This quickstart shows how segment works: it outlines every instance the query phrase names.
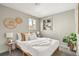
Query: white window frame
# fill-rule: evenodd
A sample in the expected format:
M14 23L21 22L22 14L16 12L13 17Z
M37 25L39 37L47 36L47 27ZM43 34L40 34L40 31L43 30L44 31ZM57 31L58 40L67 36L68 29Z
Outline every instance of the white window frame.
M28 22L30 27L31 24L32 28L29 27L29 30L36 30L36 20L31 18L28 19L30 22ZM32 21L33 22L31 22L31 21ZM35 23L34 24L34 22L35 22Z

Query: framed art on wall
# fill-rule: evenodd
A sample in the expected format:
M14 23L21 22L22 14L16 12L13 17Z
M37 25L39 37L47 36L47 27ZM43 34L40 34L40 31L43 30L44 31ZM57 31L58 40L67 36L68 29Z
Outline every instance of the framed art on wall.
M53 17L49 17L42 19L42 30L52 30L53 28Z

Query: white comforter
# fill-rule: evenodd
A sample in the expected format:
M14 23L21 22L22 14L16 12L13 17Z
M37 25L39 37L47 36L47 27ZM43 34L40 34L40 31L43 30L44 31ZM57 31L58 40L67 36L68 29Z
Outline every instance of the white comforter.
M33 46L46 46L51 44L51 39L47 38L38 38L35 40L29 41L29 43Z
M37 38L37 39L29 41L17 41L19 40L16 41L17 45L19 45L20 46L22 50L26 51L27 49L32 55L39 56L48 56L52 54L53 52L54 54L54 51L58 48L59 44L59 41L57 40L52 39L48 38Z

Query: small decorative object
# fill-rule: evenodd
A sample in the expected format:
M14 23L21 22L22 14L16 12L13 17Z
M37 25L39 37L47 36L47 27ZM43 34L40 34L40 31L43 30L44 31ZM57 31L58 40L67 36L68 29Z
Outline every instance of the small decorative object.
M77 38L76 33L71 33L70 35L66 36L63 38L63 42L68 44L68 46L72 52L73 51L76 52L76 50Z
M16 23L14 19L9 17L10 18L6 18L4 21L5 28L6 27L10 29L12 29L16 27Z
M51 17L47 17L49 18L44 18L43 21L43 30L52 30L52 28L53 18Z
M18 16L15 20L17 24L21 24L22 23L22 19L19 17Z

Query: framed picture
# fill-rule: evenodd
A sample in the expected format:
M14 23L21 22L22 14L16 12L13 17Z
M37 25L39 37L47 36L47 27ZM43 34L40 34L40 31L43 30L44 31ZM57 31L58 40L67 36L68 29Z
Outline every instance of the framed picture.
M49 17L42 19L42 30L52 30L53 28L53 17Z

